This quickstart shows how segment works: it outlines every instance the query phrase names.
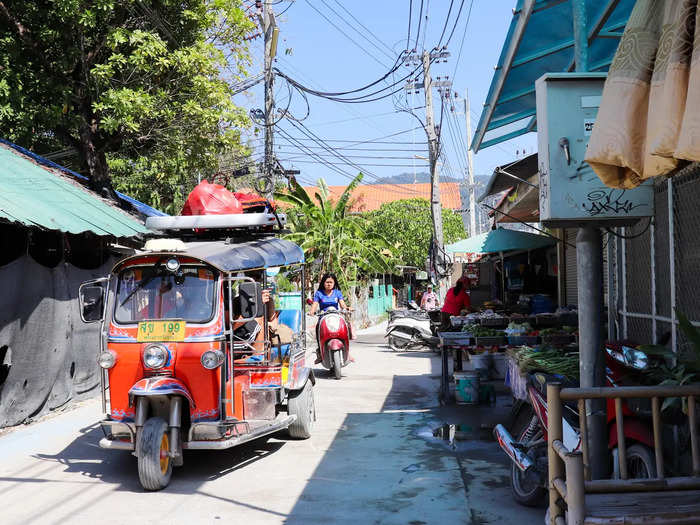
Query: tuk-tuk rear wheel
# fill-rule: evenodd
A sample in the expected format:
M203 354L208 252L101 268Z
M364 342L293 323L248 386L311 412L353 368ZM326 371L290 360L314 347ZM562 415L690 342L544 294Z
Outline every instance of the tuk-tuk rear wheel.
M169 454L168 424L161 417L154 417L147 420L140 435L140 453L138 457L138 469L140 481L144 489L153 491L162 489L168 485L171 478L173 465L172 459Z

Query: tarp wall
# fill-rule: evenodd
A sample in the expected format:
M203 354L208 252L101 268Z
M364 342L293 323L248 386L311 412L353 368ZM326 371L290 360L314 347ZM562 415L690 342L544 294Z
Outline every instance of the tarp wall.
M100 381L96 361L99 350L99 323L85 324L80 319L77 296L79 286L83 281L107 275L114 262L111 258L96 269L81 269L67 262L61 262L52 268L41 265L28 255L24 255L0 268L0 428L22 423L33 417L58 408L73 400L94 396Z

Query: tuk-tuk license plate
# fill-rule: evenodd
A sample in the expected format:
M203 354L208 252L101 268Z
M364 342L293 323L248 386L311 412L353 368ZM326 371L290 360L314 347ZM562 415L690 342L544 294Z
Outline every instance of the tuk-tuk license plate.
M139 342L177 342L184 341L186 321L146 321L144 322L139 322L137 340Z

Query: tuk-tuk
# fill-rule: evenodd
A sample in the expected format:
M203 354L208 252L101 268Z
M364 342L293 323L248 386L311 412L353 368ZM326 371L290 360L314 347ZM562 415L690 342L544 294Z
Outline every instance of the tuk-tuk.
M256 213L245 216L160 217L146 220L149 227L179 233L180 238L148 240L142 250L117 262L108 277L83 283L79 294L82 319L86 322L102 322L100 357L102 404L106 417L101 423L105 437L98 443L102 448L132 451L137 458L140 482L146 490L160 490L169 484L173 466L183 465L183 449L225 449L286 429L292 438L309 438L316 418L313 391L315 377L306 363L304 303L300 300L297 307L274 311L267 287L267 269L281 267L283 272L298 271L304 297L303 252L295 243L269 236L268 213ZM286 324L287 341L275 336L274 325Z

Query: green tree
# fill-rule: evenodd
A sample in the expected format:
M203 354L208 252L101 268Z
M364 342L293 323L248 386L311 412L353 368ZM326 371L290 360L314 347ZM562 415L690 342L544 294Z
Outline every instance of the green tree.
M330 198L330 192L323 178L319 180L319 191L314 194L314 199L310 198L304 189L296 182L292 182L292 191L276 193L276 198L293 206L288 211L288 224L293 232L286 237L301 246L308 261L320 261L320 273L329 272L335 273L343 290L355 282L360 274L387 272L392 269L392 259L390 247L381 234L367 232L367 220L362 216L349 214L349 202L352 191L359 185L363 177L361 172L348 186L335 203Z
M432 235L432 220L429 200L414 198L385 203L378 210L366 213L369 223L368 231L372 233L381 234L392 244L394 254L400 264L422 268L428 256L428 252ZM466 234L460 215L452 210L442 208L444 242L448 244L464 238Z
M111 194L113 174L115 187L151 204L174 212L199 176L215 170L220 153L228 151L245 156L246 152L240 145L239 129L249 124L245 113L231 102L231 83L245 73L248 57L243 38L252 25L236 0L55 0L48 2L0 2L0 136L40 153L69 149L77 151L82 169L96 190Z

